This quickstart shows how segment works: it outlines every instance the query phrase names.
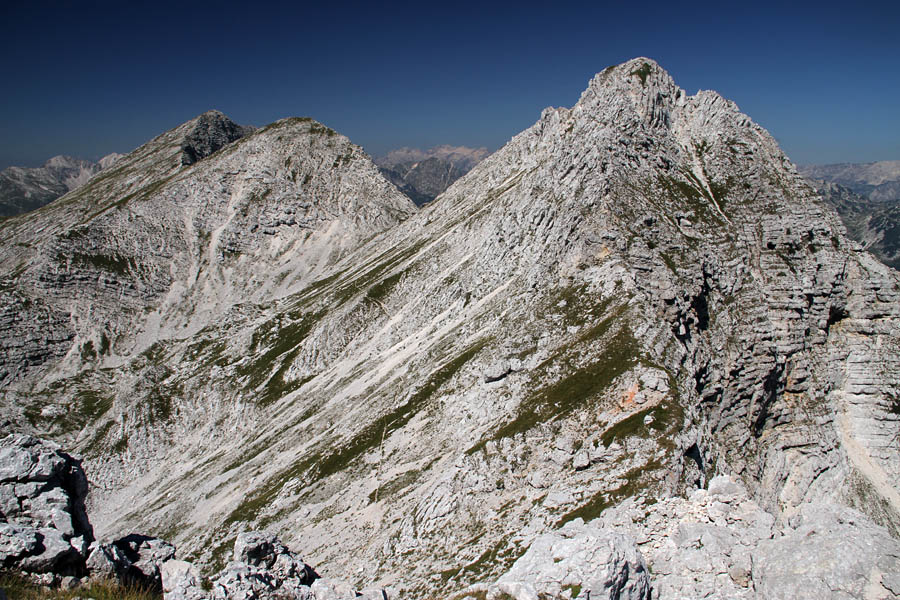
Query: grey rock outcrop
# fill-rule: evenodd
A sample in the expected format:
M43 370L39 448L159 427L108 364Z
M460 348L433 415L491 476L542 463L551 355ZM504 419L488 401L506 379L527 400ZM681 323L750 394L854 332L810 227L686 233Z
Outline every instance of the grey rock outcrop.
M204 587L202 578L190 564L180 561L169 561L162 566L165 600L270 600L289 598L299 600L351 600L362 597L378 600L388 600L384 590L373 590L367 593L358 592L346 583L322 578L296 554L287 549L276 536L265 532L246 532L238 535L233 548L233 560L221 571L210 579L209 585Z
M496 588L518 600L538 600L542 598L566 598L616 600L650 600L650 578L642 556L632 539L625 535L593 526L578 519L570 522L555 532L542 535L533 541L526 553L513 564L512 568L497 581Z
M85 502L88 491L88 481L79 460L64 452L54 443L21 434L11 434L0 440L0 566L16 571L68 576L88 575L93 578L116 580L124 584L161 590L161 565L175 557L175 547L165 541L134 533L109 543L97 543L93 537L93 530L86 513Z
M50 572L76 574L83 572L88 545L93 541L93 532L86 513L85 506L88 484L80 461L61 451L58 445L23 434L11 434L0 440L0 562L4 567L39 573Z
M93 545L87 561L87 567L92 577L112 577L125 584L139 585L151 589L162 589L162 580L161 569L163 564L175 558L176 551L175 546L163 540L140 534L131 534L122 538L106 543Z
M709 481L708 489L698 489L687 498L667 498L655 503L644 503L629 501L618 507L609 509L595 523L633 536L646 560L652 576L653 597L660 600L685 598L756 599L752 574L754 552L762 542L771 538L774 533L775 518L750 499L743 485L725 476L718 476Z
M191 165L215 152L228 144L241 138L253 132L256 128L236 124L219 111L208 111L194 120L192 128L185 134L182 146L182 165Z
M900 597L900 541L890 535L887 529L876 525L864 515L852 509L836 505L811 504L805 506L790 522L781 535L761 542L753 553L752 574L756 592L760 599L785 600L846 600L859 598L885 600Z
M853 598L894 598L900 578L900 542L864 515L845 506L817 503L804 505L798 513L781 524L749 497L743 485L724 475L710 480L708 489L698 489L688 498L671 498L645 505L631 501L605 512L600 519L589 523L634 536L652 574L653 598L661 600L686 598L743 599L754 600L800 598L838 600Z

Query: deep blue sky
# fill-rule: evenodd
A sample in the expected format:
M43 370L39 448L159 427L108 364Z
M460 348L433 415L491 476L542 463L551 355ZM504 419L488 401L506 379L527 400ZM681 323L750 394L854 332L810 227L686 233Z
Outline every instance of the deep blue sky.
M277 4L261 2L55 2L6 0L0 10L0 58L4 84L0 99L0 168L13 164L35 166L56 153L95 158L112 151L124 152L212 107L241 123L262 125L285 116L310 116L340 131L375 155L400 146L426 147L440 143L496 148L537 119L544 106L572 106L594 72L641 54L656 59L685 90L716 89L771 132L797 164L900 159L900 3L774 2L657 3L651 2L518 3L458 2L393 4L332 2Z

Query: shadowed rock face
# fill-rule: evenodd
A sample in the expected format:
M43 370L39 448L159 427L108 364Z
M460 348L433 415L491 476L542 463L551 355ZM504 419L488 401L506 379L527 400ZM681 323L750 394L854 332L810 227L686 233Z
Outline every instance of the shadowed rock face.
M207 157L226 145L254 131L256 128L238 125L218 111L209 111L194 120L192 128L186 133L182 146L182 165L191 165L203 158Z
M9 364L2 408L15 427L41 429L74 443L96 473L95 528L106 536L153 526L174 531L183 550L217 568L240 531L269 527L318 566L356 575L355 587L390 584L425 596L455 592L473 583L497 581L539 536L581 519L587 522L632 499L649 516L653 500L690 494L723 473L736 477L775 527L791 521L808 503L826 498L858 508L896 534L900 516L898 436L900 432L900 284L897 273L855 248L834 213L805 182L771 137L733 104L710 91L688 96L653 60L637 59L598 73L573 108L546 109L538 120L418 212L347 139L310 120L282 120L185 167L180 163L183 129L133 153L130 167L36 213L38 221L4 221L0 265L21 311L42 301L73 335L38 365ZM17 337L40 347L40 334L13 322Z

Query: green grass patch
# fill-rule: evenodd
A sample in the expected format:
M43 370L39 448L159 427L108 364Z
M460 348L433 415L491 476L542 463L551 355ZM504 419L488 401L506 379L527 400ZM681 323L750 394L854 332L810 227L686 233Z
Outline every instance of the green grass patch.
M647 437L652 429L659 432L665 431L668 414L664 406L660 404L637 412L618 422L603 433L600 440L606 448L616 440L621 440L633 436ZM649 415L654 418L649 425L644 425L644 419Z
M392 281L393 275L378 283L389 271L404 261L414 256L425 243L425 239L420 241L398 252L391 250L383 253L369 263L370 268L361 274L338 286L332 295L336 303L343 303L349 301L364 289L373 294L371 298L377 299L389 292L399 279L399 275ZM375 288L374 292L368 288Z
M229 561L232 553L236 537L228 537L218 542L211 552L209 563L208 573L218 573L224 568Z
M111 450L116 453L120 454L126 451L128 447L129 440L127 433L119 439L111 446Z
M131 270L136 268L135 259L123 257L117 254L96 254L74 253L68 256L72 263L78 264L120 275L125 275ZM66 255L60 255L57 260L63 263L66 259Z
M99 454L99 450L102 448L102 444L111 430L116 424L114 420L109 420L99 427L90 440L85 446L85 450L94 451L94 453Z
M76 397L78 402L81 415L90 421L97 419L108 411L111 407L113 402L113 398L108 396L103 395L95 390L86 389L79 392Z
M404 271L399 271L369 288L366 294L366 298L379 301L389 294L391 290L395 287L404 274Z
M563 515L557 524L557 528L574 519L580 518L587 522L600 516L605 509L614 506L626 498L635 496L647 489L656 480L652 476L654 472L662 469L663 464L655 460L642 466L632 469L625 474L626 482L613 490L597 492L583 505Z
M444 584L452 580L473 581L489 573L499 573L506 570L524 553L525 549L509 544L509 537L504 537L487 549L472 562L456 568L444 570L439 573Z
M577 409L585 407L607 389L615 378L637 365L637 345L627 325L623 325L613 336L606 341L604 349L595 361L580 367L569 365L572 370L557 381L538 389L522 401L514 419L499 427L493 434L466 451L472 454L484 448L488 441L494 441L528 431L540 424L548 423L568 415ZM605 334L619 314L612 315L584 334L586 339L593 340Z
M37 584L20 574L8 571L0 571L0 587L6 594L9 600L74 600L78 598L90 598L94 600L162 600L163 596L161 592L134 585L123 585L113 581L91 581L86 586L73 590L67 590L48 588Z
M661 252L660 256L662 260L665 265L674 275L678 276L678 269L677 265L671 256L665 252Z
M392 496L413 484L419 477L421 472L417 469L413 469L402 474L378 487L369 494L368 499L371 504L379 500L383 500Z
M254 332L251 343L251 352L256 352L262 347L270 344L264 352L249 362L237 367L236 372L238 376L248 378L244 389L249 393L256 394L261 385L265 387L253 399L260 406L268 405L301 386L306 380L286 381L284 377L300 349L300 345L325 314L325 310L314 313L303 313L299 311L293 311L285 315L286 324L274 320L266 323Z

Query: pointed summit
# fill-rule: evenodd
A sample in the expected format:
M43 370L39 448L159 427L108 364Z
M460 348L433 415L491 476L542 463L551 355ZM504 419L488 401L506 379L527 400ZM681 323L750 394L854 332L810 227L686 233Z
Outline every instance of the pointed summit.
M181 165L190 165L213 153L222 147L252 132L256 128L239 125L217 110L210 110L200 115L185 125L191 127L185 134L182 146L182 152Z
M598 113L603 119L616 121L622 112L637 112L650 127L669 125L669 116L683 92L675 83L669 74L652 59L639 57L618 65L611 66L594 76L572 111L584 110Z

